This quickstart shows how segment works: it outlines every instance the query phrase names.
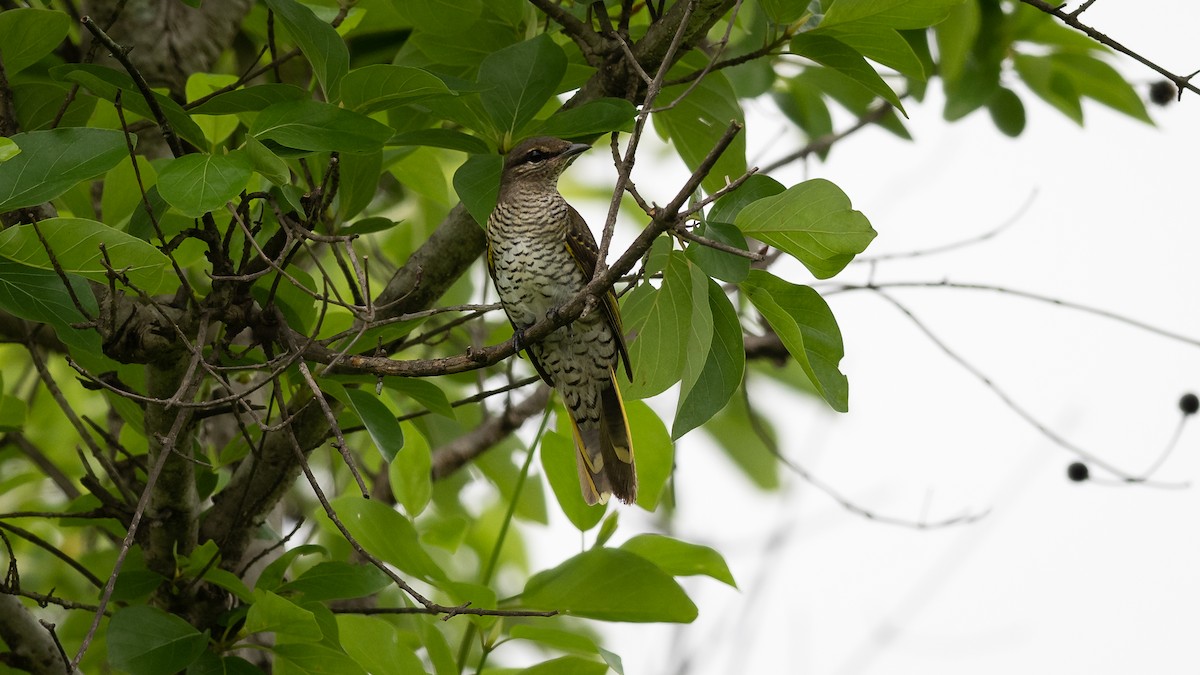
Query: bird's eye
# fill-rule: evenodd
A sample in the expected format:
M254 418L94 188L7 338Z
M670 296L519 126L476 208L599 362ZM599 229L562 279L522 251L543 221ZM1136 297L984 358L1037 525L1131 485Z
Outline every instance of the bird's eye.
M530 163L540 162L548 158L550 154L540 149L532 149L523 156L523 162Z

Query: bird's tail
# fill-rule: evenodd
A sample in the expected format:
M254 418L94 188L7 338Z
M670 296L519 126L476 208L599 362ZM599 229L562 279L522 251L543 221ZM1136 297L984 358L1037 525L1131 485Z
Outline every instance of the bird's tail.
M571 420L577 447L577 459L581 488L584 499L589 505L606 502L610 495L614 495L624 503L631 504L636 500L637 482L631 438L625 410L614 374L610 368L610 384L602 390L600 397L600 418L598 428L588 425L581 427L573 415Z

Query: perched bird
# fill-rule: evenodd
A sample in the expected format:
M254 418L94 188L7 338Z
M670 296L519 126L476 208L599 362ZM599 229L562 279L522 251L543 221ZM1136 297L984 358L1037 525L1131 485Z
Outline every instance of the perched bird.
M604 503L611 494L628 504L636 499L637 484L629 428L615 373L619 359L631 378L631 367L621 327L616 296L610 289L597 308L534 344L522 345L522 332L574 297L591 280L597 263L598 247L583 217L563 199L557 188L558 177L587 146L549 137L537 137L520 142L506 155L497 205L487 221L487 266L518 339L539 375L561 395L570 416L574 432L582 494L588 504Z

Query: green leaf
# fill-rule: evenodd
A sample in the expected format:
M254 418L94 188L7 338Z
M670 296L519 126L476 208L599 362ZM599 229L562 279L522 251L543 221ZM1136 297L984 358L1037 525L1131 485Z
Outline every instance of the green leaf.
M157 293L175 289L178 285L171 269L169 259L156 248L142 240L92 220L73 218L53 218L38 222L38 227L62 269L97 281L108 282L100 248L104 246L113 269L127 275L133 284L149 293ZM52 270L53 266L32 225L20 225L0 232L0 256L40 269Z
M622 310L626 329L630 337L629 349L633 370L633 382L621 388L626 398L645 398L659 394L680 379L684 367L689 326L692 316L691 278L686 261L682 255L672 252L664 276L662 287L656 290L648 284L640 285L626 297Z
M477 223L484 225L495 207L498 196L500 179L503 168L503 158L496 154L474 155L468 157L466 161L456 172L453 179L453 185L459 197Z
M625 405L635 452L634 459L639 483L637 501L637 505L651 512L656 508L674 468L674 445L661 418L645 402L626 400Z
M381 591L393 582L377 568L368 564L352 564L340 561L329 561L319 563L294 580L277 588L278 593L298 593L303 594L305 602L333 600L365 597Z
M794 0L759 0L759 4L768 19L773 23L783 25L789 24L797 20L807 12L807 3Z
M774 433L768 421L760 418L752 422L743 391L739 390L731 399L727 406L702 427L703 431L711 435L721 449L758 488L765 490L774 490L780 487L779 464L775 449ZM762 426L770 443L764 441L751 427L752 423Z
M359 214L373 201L377 194L382 168L382 150L369 153L357 154L346 154L340 158L339 171L340 180L337 196L337 210L339 218L347 220Z
M529 135L545 135L568 139L581 138L589 139L595 135L616 131L630 131L636 111L632 103L624 99L602 98L575 108L561 110L530 130Z
M256 589L254 593L254 602L250 607L243 630L248 634L263 632L272 632L280 642L315 642L322 639L323 634L313 613L272 592Z
M517 671L516 675L603 675L608 672L610 666L606 663L577 656L563 656Z
M148 120L155 120L155 115L130 76L122 71L92 64L64 64L50 69L51 75L57 79L78 83L102 99L112 102L120 92L122 107ZM205 147L208 141L203 132L184 109L175 100L164 94L153 92L153 97L176 135L198 147Z
M858 254L863 251L877 234L863 214L851 208L850 200L836 185L823 179L813 179L794 186L781 194L761 199L747 206L738 213L735 223L743 233L776 247L799 259L817 278L824 279L836 275Z
M190 109L191 114L216 115L234 114L244 112L259 111L278 103L310 99L308 91L294 85L275 83L265 83L220 94Z
M317 675L366 675L366 671L345 653L322 644L312 643L288 643L275 645L270 650L286 661L287 671Z
M238 77L234 75L197 72L188 77L185 87L185 91L188 101L193 101L220 90L238 81ZM220 115L216 116L200 115L192 118L201 129L210 143L209 149L214 147L226 139L235 131L239 124L237 119L231 116Z
M393 496L398 503L402 505L409 516L414 518L420 514L428 504L432 494L431 471L432 462L429 442L414 426L407 422L402 425L406 430L405 434L407 442L396 458L389 463L388 472L390 485Z
M6 161L19 154L21 150L11 138L5 137L0 137L0 162Z
M391 128L364 115L320 101L305 100L277 103L261 111L251 125L249 133L260 140L268 139L290 148L309 151L334 151L348 153L366 153L379 151L392 134Z
M109 621L107 632L108 657L112 667L137 675L155 675L180 671L196 660L205 649L208 640L206 634L202 634L181 618L150 606L137 605L118 610Z
M737 283L744 279L750 268L751 259L723 251L696 242L692 242L687 245L686 257L708 275L728 282ZM748 244L741 232L732 224L710 220L695 230L695 234L743 250L748 250Z
M675 576L705 575L732 586L737 587L724 559L719 552L709 547L685 542L657 534L640 534L626 541L620 548L638 555L652 562L666 573Z
M1006 88L999 88L988 101L987 106L993 121L999 130L1006 135L1012 137L1019 136L1024 129L1026 121L1025 110L1023 103L1017 94Z
M699 377L710 349L713 332L713 319L711 309L707 299L707 285L710 279L699 267L686 261L686 257L675 255L685 260L685 271L688 276L691 313L691 317L687 324L687 330L684 336L685 342L683 349L683 370L681 376L682 391L689 391Z
M377 449L386 461L391 462L404 445L404 436L396 416L374 393L362 389L348 388L345 391L348 403L355 414L365 426Z
M576 454L577 450L573 440L559 433L547 430L543 434L540 444L540 450L542 469L563 512L575 527L583 533L595 526L604 516L605 508L588 506L582 497L579 483ZM635 462L639 456L635 451Z
M848 408L848 387L845 375L839 370L838 365L844 353L840 331L832 314L823 298L813 288L788 283L765 271L755 269L741 285L742 290L779 336L787 350L800 364L817 390L835 411L846 412Z
M246 136L244 146L245 156L249 161L255 172L266 178L274 184L279 186L288 185L290 180L290 173L287 163L263 144L251 136Z
M480 66L478 82L489 88L479 94L488 114L505 141L504 146L516 139L517 132L539 112L550 97L554 95L566 70L567 60L563 51L547 34L543 33L531 39L500 50L484 58Z
M407 21L422 31L426 31L438 36L452 36L479 17L483 7L483 0L407 0L402 3L397 3L396 10Z
M918 81L925 81L929 74L910 44L893 28L882 26L857 23L812 31L813 34L823 34L834 38L855 50L867 58L893 69L905 76Z
M559 610L566 614L609 621L690 623L697 617L697 608L673 578L640 556L617 549L602 548L589 550L569 559L555 568L538 573L528 580L520 597L522 605L531 608Z
M70 20L64 12L26 8L17 8L0 12L0 55L7 78L11 78L17 73L53 52L67 35L70 27Z
M19 128L27 132L51 128L71 88L57 82L40 81L20 82L11 85L14 102L14 111ZM88 121L96 107L97 98L78 91L74 100L70 103L55 127L63 128L87 126ZM0 147L7 145L14 151L18 149L6 138ZM0 151L0 162L5 159Z
M946 20L939 24L935 29L939 57L940 75L947 82L955 82L963 75L965 66L980 30L982 19L979 4L973 1L960 3L952 9Z
M688 95L672 108L653 115L654 125L660 136L670 139L689 169L695 170L734 121L744 125L745 117L735 92L724 72L709 72ZM745 134L738 134L718 160L702 183L704 190L711 194L724 186L728 180L736 179L746 172L745 146ZM661 104L674 102L696 83L688 83L664 88L658 99ZM683 69L702 68L705 60L692 53L680 60Z
M5 432L18 431L24 426L27 412L27 406L24 400L7 394L0 394L0 430Z
M265 0L268 7L273 11L312 66L315 74L328 100L337 100L340 82L349 70L349 52L344 41L331 25L317 18L309 8L293 0Z
M732 223L736 222L737 215L748 205L761 199L779 194L785 191L785 187L773 178L760 174L756 174L751 176L737 189L722 196L714 203L708 214L708 220L726 223Z
M454 409L444 391L432 381L428 379L408 378L388 378L383 382L386 389L394 393L394 397L398 400L411 399L435 414L451 419L456 419Z
M51 130L15 134L10 139L21 152L0 164L0 213L40 204L59 196L81 182L101 175L114 167L129 155L122 131L88 128L62 128Z
M1080 94L1129 116L1149 124L1153 124L1141 99L1131 85L1114 69L1106 63L1090 55L1061 52L1048 56L1060 73L1069 79Z
M936 24L945 19L952 9L964 0L836 0L826 13L820 24L822 28L851 23L857 23L886 26L897 29L907 29L922 28Z
M742 380L745 364L744 342L740 323L736 311L719 284L709 279L707 286L707 298L713 321L712 339L701 372L692 385L682 389L671 433L673 439L680 438L689 431L705 423L726 406Z
M445 580L445 575L420 544L416 530L408 519L379 501L362 499L358 496L346 496L333 501L333 505L344 525L365 548L405 573L426 580Z
M327 551L322 547L311 543L284 551L279 558L271 562L260 575L256 585L257 589L276 591L282 582L287 569L296 558L304 555L323 554Z
M424 129L413 131L403 132L395 135L387 142L387 146L424 146L442 148L464 152L471 154L488 154L491 150L487 143L480 139L455 130L447 129Z
M1083 112L1079 93L1070 77L1063 73L1050 57L1017 54L1013 60L1017 72L1033 92L1078 124L1083 125Z
M250 164L243 153L236 152L224 155L214 155L199 153L189 154L172 160L163 167L158 178L159 195L184 215L194 218L221 208L245 189L252 172Z
M791 51L835 70L847 76L872 93L884 99L903 112L903 106L898 96L859 52L837 39L825 35L810 33L803 33L794 37L791 43Z
M623 666L619 656L601 647L588 636L572 631L532 624L520 624L512 626L508 635L513 639L522 639L529 640L560 651L591 654L599 654L613 671L620 675L624 675Z
M401 633L391 624L379 618L349 614L337 614L340 641L347 654L361 666L374 675L407 675L426 672L412 647L400 638Z
M374 64L351 70L342 82L342 102L346 107L363 114L370 114L433 97L453 94L444 82L433 74L417 68L384 64Z
M73 348L92 353L100 353L100 340L97 332L75 329L71 324L85 321L85 317L77 309L60 277L54 271L25 265L0 257L0 309L23 319L52 325L61 340ZM78 277L70 276L71 288L82 305L92 316L96 316L98 309L94 296L88 284Z

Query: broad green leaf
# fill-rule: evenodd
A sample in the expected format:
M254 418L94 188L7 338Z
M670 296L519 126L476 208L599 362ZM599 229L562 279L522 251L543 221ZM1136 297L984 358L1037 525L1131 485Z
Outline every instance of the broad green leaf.
M964 74L964 68L979 33L982 19L979 4L973 1L959 4L951 10L946 20L937 25L935 29L939 58L939 73L946 82L955 82Z
M835 184L823 179L814 179L799 184L778 195L761 199L743 208L734 222L743 233L776 247L797 258L818 278L823 279L836 275L858 254L863 251L877 234L863 214L851 208L850 199Z
M786 25L794 22L805 15L809 3L796 0L759 0L759 5L770 21L775 24Z
M683 370L681 376L682 391L686 392L694 386L702 371L710 349L713 333L713 316L707 297L708 276L697 266L687 261L684 256L686 271L690 285L689 295L691 299L691 317L687 324L687 329L683 351Z
M738 390L724 409L703 426L702 430L712 436L718 445L756 486L764 490L774 490L780 486L779 462L774 450L775 436L768 421L760 418L753 423L746 405L744 391ZM751 424L756 424L767 435L769 443L765 442L755 431Z
M114 167L129 155L122 131L88 128L62 128L16 134L9 139L20 149L20 153L0 164L0 213L39 204L57 197L81 182L101 175Z
M189 76L185 86L185 90L188 101L194 101L221 89L238 81L238 77L234 75L197 72ZM229 137L238 126L239 122L235 117L222 115L218 116L202 115L197 118L193 110L193 118L211 144L209 148L214 147Z
M516 675L603 675L608 672L610 666L606 663L576 656L563 656L517 671Z
M616 131L630 131L636 111L634 107L628 100L611 98L601 98L577 107L559 111L529 131L529 135L544 135L570 139L575 138L585 138L589 140L596 135Z
M627 399L650 397L659 394L680 379L685 364L686 348L692 314L691 278L686 261L682 255L673 252L668 263L661 288L656 290L648 284L640 285L626 297L622 310L625 328L630 336L629 349L633 370L633 381L629 386L621 388Z
M260 111L274 104L292 101L306 100L311 97L306 90L291 84L265 83L220 94L190 109L191 114L216 115L234 114L243 112Z
M425 672L423 665L411 646L401 639L396 627L383 619L352 614L338 614L337 619L340 641L347 654L365 669L374 675L406 675Z
M955 6L964 0L836 0L822 19L820 26L825 27L854 23L881 25L897 29L910 29L927 27L938 23L944 19Z
M364 115L320 101L305 100L277 103L259 112L248 132L260 140L268 139L287 147L309 151L334 151L346 153L365 153L378 151L392 134L391 128Z
M625 405L634 448L634 456L638 479L638 490L637 505L652 512L661 500L662 494L674 468L674 446L664 423L650 407L641 401L626 400Z
M707 286L707 298L714 326L710 346L701 372L693 384L682 389L670 437L677 439L710 419L725 407L741 383L745 365L745 351L741 326L736 312L720 285L709 279Z
M605 508L588 506L582 497L579 483L576 454L577 450L573 440L562 434L549 430L544 432L540 444L540 450L542 469L563 512L575 527L582 532L589 530L597 524L604 517ZM635 442L635 463L638 457L638 450Z
M181 618L157 608L145 605L136 605L118 610L109 621L106 635L109 661L114 668L137 675L155 675L180 671L196 660L205 649L208 641L207 637Z
M274 184L280 186L289 184L290 178L290 173L287 163L263 144L251 136L246 136L244 145L245 155L255 172L266 178Z
M1025 110L1023 103L1017 94L1006 88L999 88L987 103L988 110L994 123L1001 132L1008 136L1013 137L1019 136L1024 129L1026 121Z
M327 551L322 547L311 543L286 550L280 554L279 558L271 562L260 575L256 584L257 589L275 591L281 584L287 569L295 559L304 555L323 554Z
M539 112L548 99L555 94L567 66L567 59L562 49L544 32L536 37L495 52L484 59L480 66L478 82L489 88L481 92L481 99L492 121L503 137L504 145L516 140L516 133Z
M736 222L737 215L748 205L761 199L779 194L785 191L785 187L773 178L760 174L756 174L751 176L737 189L722 196L714 203L708 214L708 220L726 223L732 223Z
M848 387L845 375L839 370L838 365L844 354L840 331L832 314L823 298L813 288L788 283L765 271L755 269L741 285L742 290L779 336L788 351L800 364L817 390L835 411L846 412L848 408Z
M416 68L386 64L374 64L351 70L342 82L342 102L346 107L363 114L370 114L440 95L451 95L451 91L441 79L426 71Z
M340 158L339 171L340 180L337 196L337 210L339 218L347 220L357 215L370 204L377 194L382 167L382 150L369 153L355 154L345 154Z
M243 630L247 633L272 632L280 642L316 642L324 637L313 613L286 599L272 592L256 589L254 593L254 601L249 610Z
M309 8L293 0L265 0L266 4L275 14L313 67L314 72L326 95L327 100L338 100L340 82L349 70L349 52L344 41L331 25L317 18Z
M426 580L445 580L445 575L420 544L416 530L408 519L383 503L373 500L365 500L356 495L339 498L333 501L333 505L343 523L351 533L366 549L405 573Z
M908 42L895 29L884 26L854 23L826 29L819 29L812 33L828 35L849 46L867 58L893 69L911 79L921 81L927 79L928 75L920 59Z
M24 400L7 394L0 394L0 431L7 432L18 431L24 426L27 412L27 406Z
M73 348L92 353L100 353L100 337L95 331L72 328L71 324L85 321L85 317L78 311L63 282L56 272L25 265L0 257L0 309L23 319L52 325L61 340ZM70 282L76 297L91 316L95 317L98 311L96 301L89 285L78 277L70 276Z
M343 651L334 649L322 643L287 643L276 645L270 649L284 661L289 673L293 672L317 675L366 675L366 671Z
M362 421L377 449L387 462L391 462L404 445L404 435L394 413L372 392L363 389L347 388L345 391L348 402L355 415Z
M601 647L589 637L580 633L567 630L549 627L539 624L520 624L512 626L509 632L509 636L514 639L526 639L561 651L591 654L599 654L613 671L620 675L624 674L621 658L617 655Z
M794 37L791 43L791 51L844 74L871 92L903 111L903 106L898 96L858 51L837 39L826 35L810 33L803 33Z
M617 549L601 548L586 551L569 559L555 568L538 573L528 580L520 599L522 605L531 608L558 610L570 615L609 621L690 623L697 617L697 608L674 579L652 563L637 555Z
M391 392L396 400L403 402L406 398L411 399L432 412L450 419L456 418L453 407L444 391L430 379L408 378L387 378L384 382L385 389Z
M157 293L175 289L177 285L168 258L157 249L144 241L95 221L76 218L53 218L39 222L38 227L62 269L97 281L108 282L101 247L105 248L110 263L115 270L128 276L133 284L149 293ZM53 266L32 225L20 225L0 232L0 256L40 269L52 270Z
M697 242L689 242L686 251L687 259L704 271L707 275L725 281L736 283L744 279L750 268L751 259L713 248ZM748 250L748 244L740 230L730 223L710 220L693 231L698 235L743 250Z
M50 69L51 75L57 79L78 83L103 100L113 101L120 92L122 107L148 120L154 120L155 116L142 94L129 75L122 71L93 64L64 64ZM164 94L153 92L153 97L176 135L197 147L205 147L207 140L203 133L190 116L175 100Z
M388 469L390 487L396 502L402 505L409 516L414 518L422 512L428 504L432 494L431 473L432 460L429 442L410 422L402 425L405 430L406 445L390 463Z
M16 144L11 138L5 137L0 137L0 162L7 161L21 152L20 148Z
M183 214L194 218L219 209L239 195L246 187L252 173L251 165L243 153L235 152L222 155L193 153L172 160L163 167L158 177L158 190L161 197Z
M1017 72L1033 92L1078 124L1083 125L1083 112L1079 92L1070 77L1063 73L1049 56L1033 56L1025 54L1017 54L1013 60Z
M340 561L328 561L320 563L309 569L293 581L287 583L276 589L278 593L298 593L303 594L305 602L367 597L391 585L391 580L377 568L368 564L352 564Z
M68 34L71 22L65 12L25 8L16 8L0 12L0 59L9 82L14 75L53 52Z
M197 661L190 665L187 671L187 675L262 675L263 671L246 660L240 657L230 656L218 656L214 653L206 650Z
M443 167L444 154L430 148L416 147L403 151L404 156L388 165L388 170L400 183L413 193L447 206L453 205L458 199L451 200L451 189Z
M457 194L472 216L481 226L485 225L497 201L501 174L503 169L503 158L494 154L476 155L472 154L454 174L453 184Z
M736 584L724 559L719 552L709 547L685 542L657 534L640 534L626 541L620 548L638 555L652 562L662 570L673 576L706 575L736 588Z
M128 220L135 209L145 210L142 190L150 190L157 182L157 172L145 156L136 156L138 172L135 174L133 162L121 162L104 176L102 184L101 212L104 221L113 226L118 226ZM137 176L140 175L140 184Z
M732 122L744 124L745 117L733 88L724 73L718 71L709 73L685 98L679 99L694 83L684 84L664 88L658 99L659 106L679 101L673 108L654 114L653 121L660 136L670 139L689 169L695 170L726 132ZM718 160L702 183L704 190L711 194L746 172L745 146L745 133L739 133ZM683 69L702 68L705 62L695 54L689 54L680 61Z
M1083 95L1129 116L1149 124L1153 124L1140 97L1129 83L1114 69L1106 63L1090 55L1063 52L1053 54L1048 57L1063 75L1070 79L1076 91Z
M13 93L15 115L20 129L27 132L46 129L50 129L52 124L57 128L86 127L98 101L96 97L77 90L75 98L68 106L58 123L54 124L59 111L71 88L59 82L38 81L22 82L10 85ZM3 161L3 153L0 153L0 161Z
M425 647L429 661L433 664L436 675L459 675L460 673L453 654L447 641L446 635L436 621L426 621L419 624L422 643Z
M452 36L479 17L483 8L483 0L406 0L402 3L397 3L396 9L404 19L420 30L432 33L438 36Z
M391 146L404 146L409 145L434 147L460 151L472 154L488 154L491 150L486 142L476 137L457 131L449 129L425 129L398 133L389 140L386 145Z

